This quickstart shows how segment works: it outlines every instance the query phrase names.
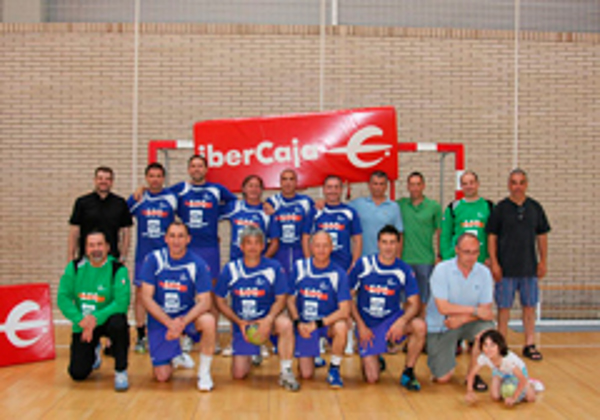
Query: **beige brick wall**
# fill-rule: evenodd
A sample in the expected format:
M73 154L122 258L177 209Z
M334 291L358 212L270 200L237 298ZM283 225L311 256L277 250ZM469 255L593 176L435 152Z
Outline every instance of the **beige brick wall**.
M99 164L111 165L117 172L115 191L125 196L132 191L132 134L133 34L131 24L0 24L0 84L1 90L0 117L2 200L0 206L0 285L48 280L55 287L66 262L67 222L75 197L91 190L93 168ZM391 105L397 108L400 141L465 143L468 166L480 173L483 195L496 201L506 194L506 173L511 169L513 156L514 42L511 32L491 31L339 27L329 29L326 40L325 109ZM291 26L145 24L141 33L139 84L139 137L137 177L141 183L148 139L192 138L192 124L199 120L317 111L319 106L319 27ZM553 227L550 242L549 283L600 286L593 260L600 250L598 240L599 223L593 208L600 197L593 182L598 175L600 103L600 35L590 34L549 34L523 33L520 42L520 122L519 163L530 172L532 196L543 202ZM398 190L404 192L404 178L409 171L422 169L428 179L428 195L439 198L439 156L429 154L402 154ZM184 160L188 152L171 153L171 180L185 178ZM445 201L449 201L454 191L453 157L446 158ZM599 301L599 293L590 288L586 292L570 291L575 300ZM352 188L354 197L366 190L361 186Z

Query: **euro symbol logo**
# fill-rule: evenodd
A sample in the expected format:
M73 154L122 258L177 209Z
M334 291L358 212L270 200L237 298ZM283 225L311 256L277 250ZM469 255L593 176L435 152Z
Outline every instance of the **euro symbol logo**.
M381 151L385 151L385 157L390 156L390 151L388 149L392 148L392 145L379 144L363 145L366 140L372 137L380 136L384 133L379 127L373 126L367 126L356 132L350 139L346 147L337 148L327 151L327 153L334 154L346 154L350 162L355 166L359 168L370 168L380 163L385 158L381 157L370 161L361 160L357 155L361 153L369 153Z
M22 318L26 315L33 312L40 311L40 305L36 302L30 300L26 300L13 308L9 314L4 325L0 325L0 332L4 332L9 340L15 347L22 348L30 346L37 342L48 330L49 320L40 320L22 321ZM17 334L17 332L27 330L38 329L43 328L42 333L33 338L26 340L20 338Z

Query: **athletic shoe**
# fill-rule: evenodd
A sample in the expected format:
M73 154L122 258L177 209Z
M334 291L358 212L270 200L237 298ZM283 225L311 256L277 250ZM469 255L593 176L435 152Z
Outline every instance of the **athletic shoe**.
M269 351L266 345L261 345L260 353L261 353L262 358L268 358L270 355Z
M533 388L536 393L543 392L545 389L545 387L541 381L536 379L530 378L529 381L529 383Z
M400 380L400 385L404 387L408 390L411 391L420 391L421 387L421 386L418 380L413 376L414 377L409 376L404 373L403 373Z
M338 389L343 387L343 382L340 374L340 370L339 367L330 367L329 370L327 380L331 388L335 388Z
M262 364L263 360L263 356L260 354L258 355L254 355L251 357L252 365L255 366L259 366Z
M127 371L123 371L119 372L116 371L115 374L114 387L116 392L123 392L128 390L129 386L128 378L128 374Z
M222 353L222 349L220 344L217 340L216 346L215 344L215 349L214 354L217 355L221 353Z
M232 357L233 354L233 350L231 345L230 345L226 347L220 352L223 357ZM216 350L215 349L215 354L218 354Z
M379 355L378 358L379 365L380 369L380 372L384 372L386 370L387 366L386 360L385 360L383 356Z
M196 366L193 360L188 353L181 353L181 354L175 357L171 360L171 363L174 369L182 368L185 369L192 369Z
M300 385L291 371L289 371L280 373L279 380L279 385L285 389L294 392L299 391Z
M201 375L198 377L197 386L199 391L204 392L209 392L214 388L214 384L212 378L210 374L206 374L208 375Z
M147 338L143 338L138 340L137 341L134 348L135 353L141 354L145 354L147 351Z
M194 344L192 339L188 336L183 336L181 339L181 348L184 353L189 353L192 351L193 345Z
M314 358L314 362L315 368L321 368L326 366L327 364L327 363L322 357L318 356Z
M95 353L95 360L93 365L92 366L93 369L96 370L100 368L102 363L102 356L101 358L102 351L102 347L100 343L98 343L94 351Z

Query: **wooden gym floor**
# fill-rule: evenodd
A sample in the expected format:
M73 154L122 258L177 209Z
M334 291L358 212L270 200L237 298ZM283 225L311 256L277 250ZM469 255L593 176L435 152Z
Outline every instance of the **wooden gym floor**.
M459 356L456 377L450 385L436 385L431 383L425 355L419 359L416 371L422 385L421 393L411 393L400 387L397 382L405 360L402 353L386 356L388 368L377 385L366 385L362 380L357 356L344 358L342 369L345 386L343 390L330 390L325 381L326 369L319 369L315 380L303 382L299 393L286 392L277 385L279 366L277 356L266 359L262 366L254 369L250 378L244 381L232 381L229 372L230 359L216 355L213 364L213 376L216 386L212 393L199 393L196 389L196 370L177 371L171 383L159 384L151 378L149 356L130 353L130 390L125 393L114 393L113 388L113 360L105 357L101 368L85 382L75 384L67 375L69 327L57 327L57 360L0 368L0 419L184 419L329 419L447 419L460 418L483 419L571 419L600 418L600 389L597 382L600 363L600 333L543 333L536 337L545 358L541 363L527 362L530 375L543 381L547 390L538 395L538 402L522 403L512 409L491 401L488 394L479 394L479 402L471 407L464 402L464 380L468 355ZM509 340L520 355L521 336L511 332ZM489 380L490 371L483 373L484 379ZM198 352L194 350L193 355L197 363Z

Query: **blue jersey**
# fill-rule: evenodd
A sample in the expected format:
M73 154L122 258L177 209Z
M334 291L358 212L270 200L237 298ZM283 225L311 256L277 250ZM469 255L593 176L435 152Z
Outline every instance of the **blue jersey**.
M268 198L267 201L275 210L273 217L273 233L277 235L280 239L279 249L282 250L289 248L302 249L302 235L310 228L310 223L313 219L315 210L314 205L314 201L306 195L296 194L294 198L290 199L283 197L280 193Z
M271 237L269 218L264 212L262 203L258 205L251 205L243 200L230 201L222 207L220 218L230 220L231 224L231 233L230 260L233 260L244 257L240 247L240 235L246 226L252 226L260 229L265 235L265 250L266 248L266 240Z
M356 235L362 234L362 230L358 213L353 208L343 203L334 206L326 205L322 210L318 211L312 223L311 229L308 233L313 233L321 230L327 232L331 237L333 245L333 251L331 255L331 259L347 271L350 267L352 262L352 243L351 238Z
M310 258L296 261L290 280L290 294L296 295L296 305L299 317L302 322L309 322L321 319L338 310L340 302L350 300L351 297L347 274L343 269L336 264L332 262L324 269L320 269L314 266L312 259Z
M250 268L245 265L243 259L238 259L227 263L220 274L214 291L217 296L224 298L231 294L231 307L236 315L241 319L250 321L263 318L268 314L277 296L287 294L287 279L284 271L280 264L275 260L262 257L260 263L255 267Z
M159 193L155 194L145 191L140 201L136 201L132 194L127 201L130 212L136 219L137 229L137 237L135 261L139 263L143 262L146 255L150 252L166 246L164 239L167 229L174 220L177 207L177 200L175 196L167 190L164 190Z
M418 295L419 291L416 279L412 269L408 264L396 258L392 265L384 265L378 259L377 253L369 256L363 256L358 260L349 275L351 288L357 292L357 305L360 316L369 328L376 326L390 317L403 312L401 305L404 296L407 298L414 295Z
M154 299L164 312L173 318L186 314L195 304L195 298L197 294L211 291L211 278L209 268L204 260L189 250L181 259L175 260L170 255L167 247L154 251L147 255L142 267L140 277L142 281L155 286ZM148 313L148 324L149 328L163 325Z
M193 248L214 247L218 247L218 223L220 211L220 205L222 202L226 203L230 201L237 200L237 197L224 187L222 185L208 182L201 185L194 185L187 182L182 182L169 189L176 195L178 200L177 209L177 214L188 227L192 238L189 246Z

